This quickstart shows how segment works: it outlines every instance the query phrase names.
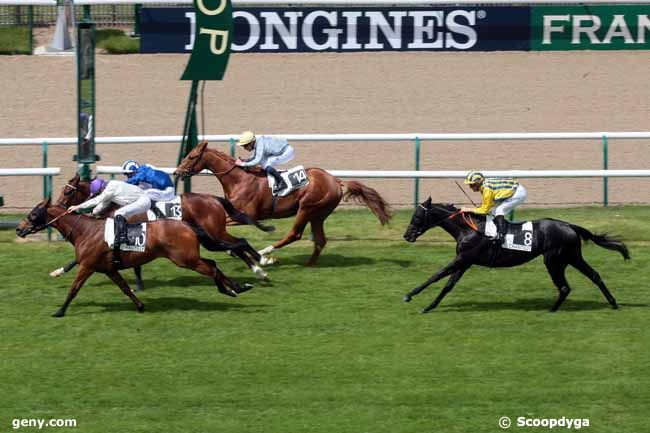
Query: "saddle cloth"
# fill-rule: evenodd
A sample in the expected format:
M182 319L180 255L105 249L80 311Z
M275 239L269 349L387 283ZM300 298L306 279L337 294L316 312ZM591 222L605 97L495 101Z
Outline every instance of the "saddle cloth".
M516 223L508 222L506 234L501 247L505 249L532 252L533 240L533 225L531 221L525 221L527 222ZM488 215L486 219L485 230L485 236L492 238L496 237L497 231L496 225L493 220L493 216Z
M155 202L156 207L165 218L163 219L182 220L182 213L181 196L176 195L173 201L167 201L169 202L161 201ZM152 210L148 210L147 215L148 221L154 221L161 218Z
M120 244L120 251L129 251L144 252L146 243L146 233L147 223L139 223L135 224L127 224L127 230L128 242ZM115 238L114 227L114 218L107 218L105 223L104 238L109 247L113 247Z
M294 191L303 188L310 183L303 165L300 165L285 171L280 171L280 176L284 179L286 186L283 190L273 193L274 196L285 197ZM272 191L275 184L275 179L270 173L267 177L269 185Z

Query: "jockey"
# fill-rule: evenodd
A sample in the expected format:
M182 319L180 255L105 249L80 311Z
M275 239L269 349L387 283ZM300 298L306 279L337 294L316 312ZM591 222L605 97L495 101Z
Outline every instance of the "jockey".
M121 207L114 212L115 234L115 239L113 247L113 264L117 267L121 266L120 252L119 248L120 244L127 241L126 221L130 216L141 213L145 213L150 209L151 201L141 188L122 181L112 180L105 184L103 191L98 195L78 205L69 206L68 211L75 211L82 209L94 208L92 214L96 216L101 214L111 203L115 203Z
M91 181L90 186L90 197L93 197L103 191L106 186L107 182L104 179L97 177Z
M132 160L126 160L122 166L122 170L126 172L127 179L126 182L133 185L137 185L144 189L146 194L152 202L161 201L173 201L175 197L175 188L170 176L162 170L157 169L153 166L148 164L141 165Z
M474 192L481 192L482 196L482 203L480 207L476 208L464 208L463 211L479 214L489 214L493 215L497 230L496 241L501 240L505 237L506 231L506 225L505 214L511 211L517 206L523 203L527 197L527 191L516 179L510 178L486 178L482 173L475 171L470 171L466 176L464 183L470 187Z
M284 189L286 185L280 174L273 166L288 162L294 158L294 148L290 145L286 139L267 136L262 136L256 137L254 133L250 131L246 131L241 134L237 145L250 152L254 151L253 156L246 160L237 159L236 164L242 167L250 167L256 165L260 165L266 173L272 175L275 179L274 192Z

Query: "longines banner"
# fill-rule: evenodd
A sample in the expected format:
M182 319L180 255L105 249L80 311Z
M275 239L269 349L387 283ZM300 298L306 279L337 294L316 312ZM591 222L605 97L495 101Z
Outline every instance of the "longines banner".
M369 51L487 51L530 50L530 7L431 7L426 8L250 8L233 10L233 32L231 46L231 52L346 52ZM181 8L143 8L140 15L141 53L191 52L196 36L196 17L193 9Z

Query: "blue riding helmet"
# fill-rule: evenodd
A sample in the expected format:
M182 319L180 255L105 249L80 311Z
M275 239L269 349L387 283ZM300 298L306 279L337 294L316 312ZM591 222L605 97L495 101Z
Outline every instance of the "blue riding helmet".
M133 175L140 167L139 163L133 160L126 160L122 165L122 171L129 177Z

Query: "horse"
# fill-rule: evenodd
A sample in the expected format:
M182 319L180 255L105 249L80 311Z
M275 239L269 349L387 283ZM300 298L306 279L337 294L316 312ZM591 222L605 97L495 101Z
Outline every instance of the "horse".
M521 251L505 249L496 244L482 233L485 226L485 216L461 211L451 204L432 203L431 196L428 200L418 205L404 234L404 239L409 242L415 242L418 237L432 227L440 226L456 240L456 257L422 284L405 295L404 301L408 302L425 288L445 277L451 275L447 283L433 302L421 312L426 313L437 307L445 295L449 293L467 270L473 265L489 267L511 267L520 265L542 255L548 272L560 295L549 311L556 312L572 290L565 277L566 266L571 265L588 278L600 289L612 308L618 309L616 301L597 272L583 259L581 248L581 240L590 240L600 247L619 252L625 260L631 259L625 243L604 234L595 234L584 228L570 223L550 218L532 221L533 231L531 251Z
M182 220L191 224L202 227L214 240L219 240L234 245L232 253L244 261L251 270L262 280L268 280L268 274L257 264L262 258L245 238L237 238L231 235L226 231L225 222L228 216L244 224L254 225L261 230L266 232L273 231L275 227L263 225L239 211L227 200L223 198L206 194L186 193L181 195L181 206ZM90 183L86 181L81 181L79 175L74 175L63 188L57 199L56 203L67 207L82 203L90 197ZM136 290L143 290L144 286L141 276L141 268L137 265L134 269L136 280ZM75 266L76 262L74 261L61 268L54 271L49 275L57 277L70 270ZM129 221L147 221L146 214L131 217ZM116 207L109 207L103 215L109 215Z
M16 228L16 234L22 238L51 226L57 229L64 238L74 246L76 259L79 264L79 269L63 305L54 313L52 317L63 317L69 305L89 277L96 272L104 273L132 300L139 312L144 311L144 304L138 299L112 263L112 249L104 241L104 231L106 220L93 218L85 215L71 213L61 204L52 205L51 200L47 199L39 203ZM165 257L178 266L191 269L214 280L219 292L232 297L251 289L252 285L247 284L242 286L225 276L217 267L214 261L200 257L200 245L211 251L221 250L232 247L227 243L213 240L201 227L174 220L159 220L148 224L144 252L122 252L122 267L127 268L143 265L157 258Z
M273 197L264 172L258 169L247 170L237 165L235 159L220 151L207 148L207 141L203 141L191 151L181 162L175 171L176 180L194 175L205 169L210 170L223 186L225 196L238 208L253 218L258 220L296 216L293 226L287 235L280 241L259 251L262 256L262 264L274 262L273 260L264 256L295 241L300 240L307 223L310 223L314 242L314 250L306 265L314 266L327 241L323 226L325 220L334 210L342 200L346 201L351 198L358 203L367 206L384 226L393 216L390 207L377 191L357 181L341 181L324 170L317 168L306 169L309 185L284 197ZM348 189L343 191L344 186Z

